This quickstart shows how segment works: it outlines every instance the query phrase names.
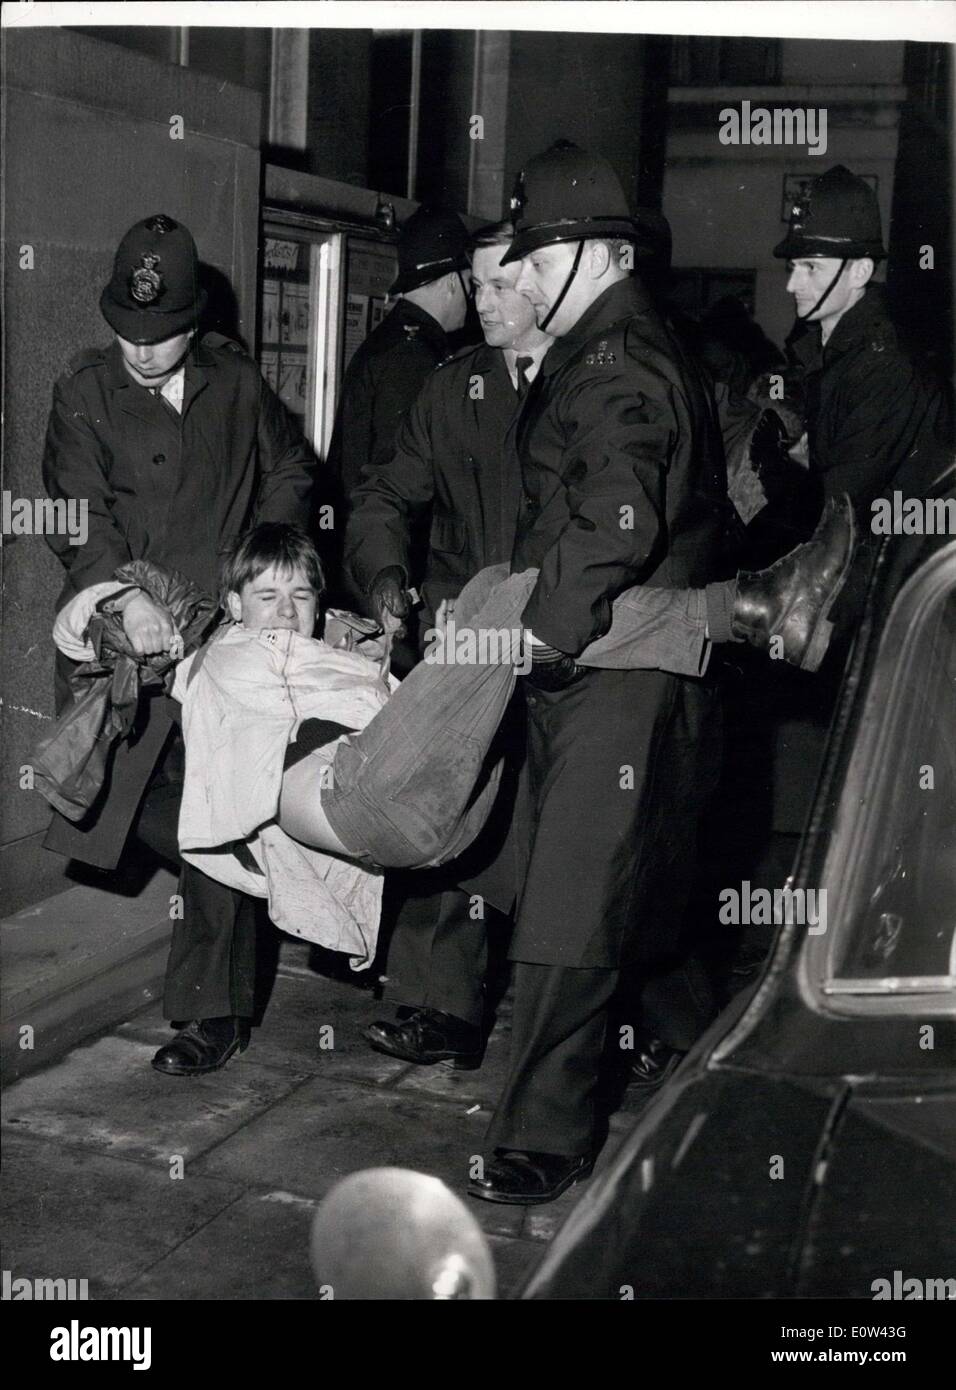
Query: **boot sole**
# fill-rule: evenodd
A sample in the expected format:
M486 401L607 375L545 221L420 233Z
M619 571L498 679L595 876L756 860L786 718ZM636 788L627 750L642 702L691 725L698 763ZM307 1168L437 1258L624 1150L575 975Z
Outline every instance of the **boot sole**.
M851 505L849 514L850 520L850 536L846 557L832 589L821 610L820 616L814 627L799 665L799 669L814 672L818 670L827 652L834 628L834 624L828 620L830 611L843 588L849 573L855 551L856 537L856 523Z
M477 1199L502 1204L525 1206L540 1205L550 1203L579 1182L591 1176L594 1165L593 1161L584 1168L574 1173L553 1188L545 1195L511 1195L477 1188L470 1185L467 1190L467 1195Z
M452 1062L454 1070L472 1071L480 1068L484 1054L461 1054L442 1051L434 1054L415 1054L387 1044L366 1034L366 1038L373 1050L402 1061L423 1066L431 1066L444 1061Z

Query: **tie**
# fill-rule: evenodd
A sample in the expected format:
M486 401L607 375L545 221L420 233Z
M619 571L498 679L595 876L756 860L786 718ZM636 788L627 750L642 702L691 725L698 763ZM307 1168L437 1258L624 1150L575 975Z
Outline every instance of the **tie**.
M516 358L517 383L516 388L519 401L523 401L527 395L530 387L526 374L527 370L533 363L533 357L524 355Z

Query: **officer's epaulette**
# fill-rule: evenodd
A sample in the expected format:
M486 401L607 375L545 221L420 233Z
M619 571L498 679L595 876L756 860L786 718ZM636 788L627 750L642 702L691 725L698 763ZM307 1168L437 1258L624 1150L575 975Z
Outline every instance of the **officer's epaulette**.
M611 328L606 335L590 343L584 357L584 363L589 366L600 367L606 367L613 366L620 358L625 349L625 336L623 330Z
M72 376L86 369L102 364L105 359L106 349L89 348L78 352L69 359L64 374Z
M239 343L225 335L216 331L209 331L203 335L202 341L203 345L213 348L222 348L242 356L244 350Z
M897 345L897 336L893 325L889 322L878 322L871 328L867 341L868 350L879 353L894 349Z

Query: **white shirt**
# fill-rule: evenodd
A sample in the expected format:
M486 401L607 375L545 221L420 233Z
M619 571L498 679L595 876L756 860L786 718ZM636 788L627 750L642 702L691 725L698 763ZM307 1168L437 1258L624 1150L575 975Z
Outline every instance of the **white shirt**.
M185 368L183 364L160 388L148 388L151 394L162 396L178 413L182 413L184 393L184 380Z

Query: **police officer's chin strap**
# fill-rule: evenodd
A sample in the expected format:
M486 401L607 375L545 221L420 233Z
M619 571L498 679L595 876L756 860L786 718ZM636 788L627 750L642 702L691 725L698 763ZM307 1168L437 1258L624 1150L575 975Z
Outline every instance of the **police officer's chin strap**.
M556 300L544 320L538 325L541 331L545 331L563 302L573 282L579 267L585 244L584 240L579 240L574 260L564 285Z
M809 321L817 313L827 300L839 281L848 263L849 258L843 258L839 268L829 285L815 305L805 315L796 314L796 321L801 322Z

